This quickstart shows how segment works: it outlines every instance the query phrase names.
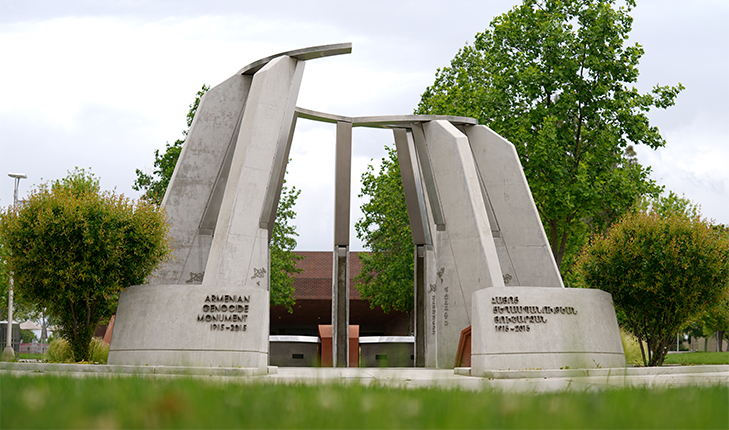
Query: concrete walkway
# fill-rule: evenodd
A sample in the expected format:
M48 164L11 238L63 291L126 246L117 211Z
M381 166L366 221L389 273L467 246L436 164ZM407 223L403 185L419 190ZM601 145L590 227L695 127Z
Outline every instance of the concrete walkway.
M657 368L634 368L504 371L493 372L488 378L470 377L470 368L444 369L400 368L285 368L269 367L266 374L256 369L234 368L202 368L151 366L88 365L80 364L34 363L0 363L0 374L23 375L64 375L81 377L100 376L190 377L234 383L357 383L401 387L435 387L474 390L492 389L513 392L543 392L567 390L580 391L628 386L668 387L700 385L723 385L729 387L729 365L683 366L665 366Z

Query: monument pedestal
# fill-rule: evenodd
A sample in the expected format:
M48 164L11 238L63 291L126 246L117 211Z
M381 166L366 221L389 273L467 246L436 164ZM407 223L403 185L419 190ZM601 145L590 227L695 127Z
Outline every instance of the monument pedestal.
M253 287L217 287L198 285L137 285L129 288L120 295L108 360L108 364L182 366L199 367L232 367L257 368L266 373L268 357L269 313L269 293L264 289Z
M592 289L525 287L495 287L480 290L474 293L472 303L473 309L471 375L482 377L487 370L561 369L625 367L624 353L611 296L604 291Z

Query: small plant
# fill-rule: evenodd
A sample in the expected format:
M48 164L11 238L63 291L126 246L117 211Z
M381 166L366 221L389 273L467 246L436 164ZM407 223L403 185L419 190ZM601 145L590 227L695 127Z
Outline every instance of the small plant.
M71 363L75 362L73 352L68 341L62 338L58 338L51 342L45 357L47 362L64 363ZM89 345L89 354L90 360L85 363L95 363L106 364L110 347L104 343L102 339L93 337Z
M643 363L640 347L638 340L635 336L622 329L620 331L621 338L627 365L642 365Z
M49 345L46 355L46 359L48 362L63 363L70 363L74 362L73 358L73 354L70 345L68 341L62 338L57 338L52 341Z
M109 351L109 346L102 339L94 337L90 344L90 355L92 363L102 364L106 364L107 362Z

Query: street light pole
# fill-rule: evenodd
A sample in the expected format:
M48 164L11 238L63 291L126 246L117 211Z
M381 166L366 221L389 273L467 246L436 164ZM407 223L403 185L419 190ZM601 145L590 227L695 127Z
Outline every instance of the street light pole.
M12 345L12 332L13 310L13 281L12 272L9 275L9 286L7 331L6 342L6 347L2 354L2 361L8 361L12 360L16 357ZM18 194L19 181L28 177L24 174L20 173L8 173L8 176L14 178L14 190L13 207L17 210Z

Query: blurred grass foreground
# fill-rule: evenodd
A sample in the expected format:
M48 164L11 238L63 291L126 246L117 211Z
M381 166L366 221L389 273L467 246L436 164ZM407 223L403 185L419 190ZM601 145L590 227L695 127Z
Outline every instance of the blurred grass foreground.
M429 388L405 389L355 384L320 384L316 385L221 382L189 378L91 377L86 378L46 375L16 376L0 373L0 428L729 428L729 388L725 386L688 387L660 389L628 388L588 391L527 394L506 393L498 391L470 391Z

